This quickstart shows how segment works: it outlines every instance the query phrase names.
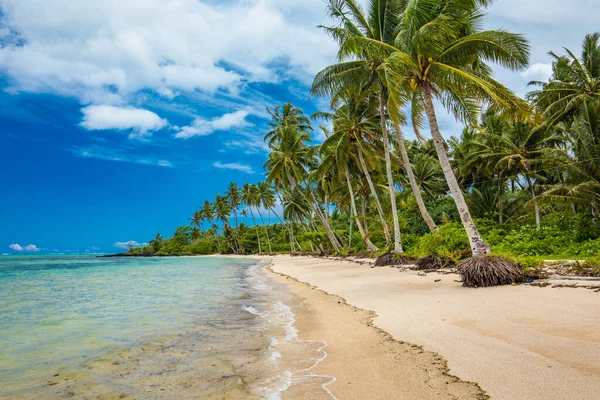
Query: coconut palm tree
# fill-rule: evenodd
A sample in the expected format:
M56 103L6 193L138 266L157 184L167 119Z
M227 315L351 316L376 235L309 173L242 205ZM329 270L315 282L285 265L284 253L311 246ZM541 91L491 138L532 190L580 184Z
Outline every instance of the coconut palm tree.
M242 189L241 200L248 208L250 212L253 222L254 226L256 229L258 242L259 254L262 254L261 242L260 237L260 230L256 222L252 208L259 202L258 188L254 185L245 182Z
M214 212L213 207L210 202L209 200L205 201L201 210L201 212L202 216L205 221L209 222L209 228L214 218Z
M336 134L331 135L321 146L320 150L322 158L322 161L316 173L321 174L325 170L331 170L338 180L338 184L342 185L344 180L347 187L350 200L352 214L354 215L359 232L369 251L375 252L379 250L370 240L364 227L360 219L356 205L356 198L351 180L351 175L349 166L352 158L352 137L343 133L348 131L341 130Z
M566 171L565 178L558 183L552 186L542 195L543 199L574 202L591 208L593 217L600 215L600 164L597 160L600 160L600 101L591 101L582 107L572 125L572 129L567 133L571 146L572 154L564 156L557 164L561 170Z
M239 232L236 231L239 226L238 215L238 208L241 203L241 190L238 185L234 182L230 182L227 186L226 191L224 195L225 199L227 200L232 211L234 216L235 226L233 230L233 234L237 242L238 249L241 249L241 242L239 236Z
M263 227L265 227L265 232L267 240L269 250L269 254L272 254L272 250L268 230L265 225L264 219L260 209L261 207L270 211L275 203L275 196L271 187L267 182L260 182L257 186L257 201L256 205L258 213L260 217Z
M504 129L500 130L496 129L480 135L475 143L479 147L470 154L475 160L479 160L483 166L487 163L491 164L490 168L501 177L515 177L520 176L524 177L532 196L537 230L541 229L541 222L539 206L537 199L537 181L544 177L536 172L542 169L547 162L554 159L565 151L558 146L563 143L563 138L554 131L544 130L528 123L517 122L515 123L505 123ZM481 127L485 129L485 120Z
M381 202L370 172L378 160L370 144L376 140L376 134L379 130L376 111L377 103L372 101L373 97L364 97L360 87L350 86L342 89L343 94L339 94L335 97L344 102L332 113L317 113L317 115L333 122L333 133L329 135L326 141L332 143L340 151L350 153L359 160L359 164L366 179L376 205L377 211L386 237L387 245L389 245L391 238L390 232ZM373 105L375 105L375 113L373 113ZM324 148L330 148L327 144ZM345 157L346 161L351 157Z
M440 131L433 98L438 98L457 119L472 123L477 120L481 104L486 103L497 109L514 116L530 115L529 107L508 89L492 78L491 69L485 62L493 62L512 70L518 70L527 66L529 58L529 48L527 40L522 36L502 30L481 31L482 12L488 1L460 0L413 0L403 14L399 24L400 28L393 47L379 42L366 44L372 52L389 54L381 70L385 75L393 97L400 99L414 98L415 90L420 95L442 169L470 242L472 252L475 259L469 265L478 267L475 274L463 273L464 284L468 286L505 283L515 279L513 275L500 273L502 261L489 275L490 279L477 279L483 277L482 270L490 271L478 257L490 254L491 250L478 231L450 163L446 143Z
M447 182L470 240L472 252L475 257L492 253L479 233L473 221L450 163L445 141L440 132L434 104L435 96L459 119L471 123L475 121L480 110L478 105L485 102L503 110L509 109L523 114L528 111L527 105L505 87L491 77L491 70L484 62L491 61L513 70L523 69L528 64L529 48L525 37L500 30L481 31L478 27L482 18L482 4L487 2L464 0L415 0L405 11L400 22L400 32L396 39L395 47L387 49L390 54L383 69L395 97L407 97L415 91L421 95L437 154ZM383 45L378 44L378 49L384 52Z
M201 211L199 210L194 212L193 216L189 219L190 221L191 226L197 229L198 229L198 227L202 225L204 219Z
M224 197L218 194L215 199L213 203L214 214L216 219L220 221L224 224L223 233L226 238L231 237L232 229L230 225L229 219L231 215L231 209L230 202ZM237 251L237 247L236 243L233 243L229 240L228 243L235 254ZM227 231L230 235L225 235Z
M396 202L396 193L393 179L390 137L388 130L388 119L386 115L387 93L385 83L378 71L379 67L385 62L385 58L390 53L384 52L369 51L372 43L381 43L391 47L397 35L399 18L406 2L398 0L369 0L368 7L368 14L353 0L328 0L328 7L330 16L339 21L341 26L333 27L324 27L331 36L338 41L340 48L338 55L340 62L330 66L317 74L311 90L313 94L335 96L343 87L354 86L361 82L371 82L378 92L378 102L381 131L381 137L384 149L385 168L389 193L394 229L394 252L403 253L400 232L400 227Z
M309 133L297 128L294 124L280 126L277 130L277 140L271 140L269 145L272 150L265 164L268 181L275 184L279 188L292 187L301 191L301 184L308 184L308 172L311 166L315 164L314 155L315 151L307 145L311 138ZM336 252L340 253L341 247L331 228L329 223L319 206L313 190L309 190L309 195L312 199L309 203L320 221L332 246Z
M581 60L570 50L565 48L567 55L558 57L553 51L549 54L554 58L553 69L553 75L549 82L531 82L531 85L537 86L541 89L532 92L527 96L541 109L547 127L551 127L561 121L572 122L586 103L600 99L600 33L593 33L585 36L582 46Z

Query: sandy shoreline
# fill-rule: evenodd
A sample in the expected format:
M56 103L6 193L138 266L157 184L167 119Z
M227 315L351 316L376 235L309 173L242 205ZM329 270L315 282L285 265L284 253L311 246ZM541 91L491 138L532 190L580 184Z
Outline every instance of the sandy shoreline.
M525 286L492 288L475 290L462 288L455 275L430 274L425 277L391 268L376 268L351 262L303 257L276 256L272 258L273 279L285 282L292 293L306 298L306 305L314 312L299 314L296 324L302 338L323 340L328 343L328 358L314 369L314 373L336 376L337 381L328 387L338 399L396 399L481 398L484 391L494 399L595 399L600 391L600 340L597 334L600 330L600 294L586 289L556 289ZM316 398L287 393L283 398ZM447 376L445 359L450 370Z

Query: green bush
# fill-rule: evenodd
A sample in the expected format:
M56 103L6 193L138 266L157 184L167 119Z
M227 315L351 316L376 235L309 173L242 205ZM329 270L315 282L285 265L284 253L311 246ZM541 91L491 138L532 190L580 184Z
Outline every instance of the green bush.
M414 254L422 257L436 254L440 256L450 258L457 261L463 258L469 251L469 242L467 237L461 224L457 223L450 223L439 226L439 232L435 233L431 232L424 235L421 239L418 247Z

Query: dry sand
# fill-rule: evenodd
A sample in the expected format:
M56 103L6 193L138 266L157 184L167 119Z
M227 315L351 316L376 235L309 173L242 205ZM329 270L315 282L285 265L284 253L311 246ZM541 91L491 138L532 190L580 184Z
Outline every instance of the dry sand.
M446 376L444 358L448 361L449 373L465 381L477 382L493 399L600 399L600 293L588 289L542 288L524 285L479 289L466 289L456 282L458 276L433 273L421 277L415 272L400 272L394 268L376 268L351 262L303 257L275 256L272 270L345 299L350 305L376 313L373 324L387 332L396 340L423 346L424 351L392 340L384 333L368 326L372 314L344 305L345 301L290 280L286 281L292 292L307 299L307 304L315 313L299 313L297 324L301 337L328 341L328 358L316 367L313 372L336 376L338 380L329 387L339 399L399 399L476 398L480 396L476 386Z

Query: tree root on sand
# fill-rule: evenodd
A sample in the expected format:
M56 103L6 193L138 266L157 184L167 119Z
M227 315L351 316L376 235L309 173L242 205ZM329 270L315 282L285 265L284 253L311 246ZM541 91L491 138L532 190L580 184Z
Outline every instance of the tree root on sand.
M482 257L473 257L464 261L459 264L458 268L463 281L463 286L476 288L503 285L509 285L515 283L521 283L524 279L524 273L522 269L505 258L494 256L484 256Z

